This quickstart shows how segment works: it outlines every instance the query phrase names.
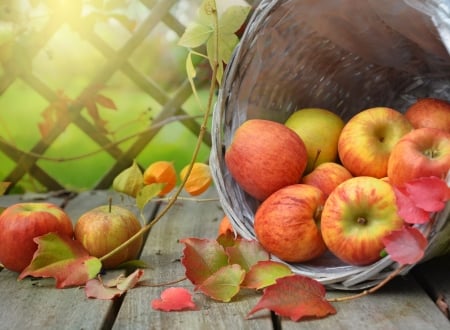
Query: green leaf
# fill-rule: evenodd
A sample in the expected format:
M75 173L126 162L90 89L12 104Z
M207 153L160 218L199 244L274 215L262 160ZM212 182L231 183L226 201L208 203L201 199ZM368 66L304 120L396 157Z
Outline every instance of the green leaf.
M33 239L38 244L38 248L34 255L31 263L19 275L19 280L28 276L41 277L47 278L52 277L56 279L56 287L60 288L83 285L98 274L102 265L99 259L91 256L88 253L79 242L68 237L54 233L50 233Z
M213 30L211 27L194 22L188 26L183 34L180 38L178 42L179 45L188 48L196 48L200 46L206 42L213 32Z
M214 0L204 0L200 6L198 12L198 21L199 23L204 25L215 26L215 18L217 15L217 10L216 1Z
M228 302L238 293L240 289L240 285L244 278L245 274L245 270L235 263L234 265L228 265L221 268L216 272L204 281L198 288L198 289L208 296L216 300L224 302Z
M234 245L226 248L225 250L229 257L229 264L239 264L244 270L249 271L251 267L260 261L269 260L269 255L256 240L251 240L237 239Z
M219 30L223 35L223 33L232 34L239 30L244 23L250 11L251 7L249 6L229 6L225 11L219 18Z
M242 287L258 290L269 286L276 283L276 280L283 277L288 276L293 274L292 270L285 264L278 262L270 260L261 261L251 267L251 268L247 273L245 278L242 284Z
M164 183L151 183L153 184L146 185L141 189L139 191L136 196L136 204L140 211L142 211L146 204L151 200L157 196L163 189L166 184Z

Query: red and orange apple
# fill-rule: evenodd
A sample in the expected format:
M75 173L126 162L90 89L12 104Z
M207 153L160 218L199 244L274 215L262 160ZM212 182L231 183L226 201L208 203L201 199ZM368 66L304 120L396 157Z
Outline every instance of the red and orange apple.
M393 149L389 159L388 172L389 182L393 185L400 186L416 178L434 176L441 178L445 178L450 170L450 133L439 129L425 127L414 130L402 137L398 142Z
M317 166L313 171L306 175L302 177L301 183L312 185L317 187L323 191L326 196L327 196L341 183L353 177L351 173L347 169L341 165L337 163L331 162L326 162Z
M321 190L313 186L302 184L296 184L282 188L271 195L264 201L260 205L255 214L254 221L254 228L256 237L262 246L271 254L287 262L301 262L310 260L316 258L326 251L326 248L321 235L320 228L320 216L323 205L325 201L325 196Z
M245 122L236 129L232 141L225 153L225 163L232 177L242 189L257 200L263 200L271 194L281 188L299 182L306 167L307 161L307 154L305 146L302 140L295 132L284 125L277 122L260 119L252 119Z
M408 108L405 113L405 117L410 121L414 128L418 128L427 127L440 129L446 131L450 134L450 102L441 99L431 98L420 98Z
M399 229L403 226L403 221L397 213L396 198L392 186L383 180L366 176L358 176L350 179L342 183L331 193L327 199L322 212L321 225L323 239L328 249L340 259L347 263L354 265L368 265L380 259L380 252L384 249L383 238L392 231Z
M71 237L73 236L73 228L71 220L63 210L54 204L45 202L26 202L12 205L6 208L0 215L0 262L8 269L16 272L20 272L28 266L32 260L34 254L38 247L36 242L32 239L46 234L52 232Z
M360 112L351 118L344 127L339 138L338 145L338 153L343 166L349 170L353 176L372 176L377 178L381 178L387 175L387 166L391 150L401 137L412 130L412 126L403 114L393 109L385 107L377 107L364 110Z

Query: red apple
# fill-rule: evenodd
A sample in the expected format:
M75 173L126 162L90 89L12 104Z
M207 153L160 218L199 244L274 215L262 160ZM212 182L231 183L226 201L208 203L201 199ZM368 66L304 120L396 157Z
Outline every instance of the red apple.
M446 131L450 134L450 103L444 100L432 98L423 98L419 99L408 108L405 113L405 117L410 121L414 128L418 128L427 127L440 129Z
M349 170L353 176L372 176L377 178L381 178L387 175L387 165L391 150L401 137L413 129L412 126L403 114L393 109L385 107L377 107L364 110L352 117L344 127L339 138L338 145L338 153L343 166Z
M295 184L278 190L261 203L255 214L254 221L254 228L256 236L261 245L270 253L287 262L301 262L310 260L319 256L325 252L326 248L322 238L319 226L321 210L325 201L325 197L322 191L316 187L303 184Z
M295 132L284 125L273 121L258 119L252 119L245 122L236 129L231 143L225 153L225 163L231 175L242 189L257 200L263 200L271 194L281 188L299 182L307 164L307 154L305 146L302 140Z
M400 186L407 182L416 178L434 176L444 178L450 170L450 133L442 130L426 127L413 130L402 138L393 149L389 160L388 171L389 182L393 185Z
M65 212L60 208L53 204L44 202L38 203L26 202L12 205L5 209L0 216L0 262L8 269L12 271L20 272L29 265L38 246L33 239L51 232L57 233L62 235L73 236L73 228L71 220Z
M74 231L76 240L78 240L91 255L99 258L102 257L126 241L134 235L142 228L134 213L125 208L113 205L103 205L86 212L76 222ZM138 239L115 254L102 262L104 268L107 269L115 268L122 263L136 258L141 248L143 242L142 235Z
M326 162L319 165L311 172L303 177L301 181L302 183L312 185L317 187L323 191L326 196L327 196L341 183L353 177L351 173L347 169L341 165L337 163L331 162Z
M380 253L384 248L382 240L384 236L394 230L400 229L403 225L403 221L397 213L396 199L392 186L383 180L365 176L352 178L342 183L331 193L327 199L322 212L321 225L323 239L328 249L340 259L352 265L365 265L370 264L380 259Z

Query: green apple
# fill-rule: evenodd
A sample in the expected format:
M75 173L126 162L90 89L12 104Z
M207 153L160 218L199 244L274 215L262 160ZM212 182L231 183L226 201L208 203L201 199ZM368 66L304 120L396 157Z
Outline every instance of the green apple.
M384 180L366 176L360 176L346 180L333 190L326 200L322 213L321 222L322 237L329 250L340 259L347 263L354 265L368 265L380 259L380 252L384 249L383 238L392 231L400 229L403 225L403 221L398 214L395 194L391 185Z
M391 108L385 107L376 107L361 111L350 119L344 127L339 138L338 145L338 153L343 166L349 170L353 176L369 176L380 178L387 176L387 170L388 162L391 151L400 138L413 129L411 124L402 113Z
M338 115L327 109L315 108L305 108L296 111L289 116L285 123L285 125L295 131L301 138L305 144L308 156L308 161L305 174L310 172L318 165L325 162L334 162L337 158L337 144L341 131L344 126L344 121Z

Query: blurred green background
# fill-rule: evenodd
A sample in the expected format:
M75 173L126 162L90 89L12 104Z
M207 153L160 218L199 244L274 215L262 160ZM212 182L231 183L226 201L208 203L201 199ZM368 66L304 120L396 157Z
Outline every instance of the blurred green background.
M46 117L52 104L30 80L35 76L47 88L73 101L87 88L107 61L102 53L78 30L87 27L78 23L79 19L91 28L94 34L118 53L152 12L152 8L163 2L145 0L40 0L0 1L0 143L15 150L29 151L44 137L39 125L58 125L60 118L54 111L53 118ZM174 2L167 14L145 38L126 60L138 71L157 85L159 90L169 97L173 96L186 80L185 62L187 50L177 45L181 28L195 19L200 0L179 0ZM136 140L135 134L149 129L153 120L162 110L164 105L140 87L121 70L117 70L98 91L99 95L113 103L115 110L101 102L97 104L100 122L85 108L80 112L87 120L97 126L114 143L121 141L117 146L125 152ZM117 161L76 125L70 124L43 153L44 158L38 160L36 164L64 187L73 190L93 189L100 179ZM157 160L171 160L179 171L191 160L197 137L177 120L165 125L136 158L142 169ZM202 105L191 95L182 105L183 110L200 123L206 105L208 82L199 89ZM32 175L26 174L15 184L11 192L42 191L47 190ZM0 147L0 181L4 181L21 162L13 159ZM54 16L62 16L67 22L51 32L45 41L37 40ZM209 145L203 144L197 161L206 162L209 156ZM25 78L16 72L25 69L31 77ZM207 64L204 68L206 76L209 68ZM77 15L77 23L70 20ZM175 22L172 26L168 25L171 21Z

